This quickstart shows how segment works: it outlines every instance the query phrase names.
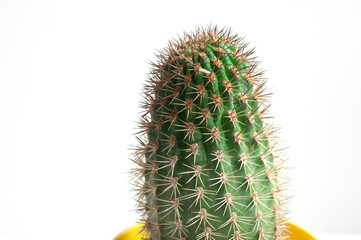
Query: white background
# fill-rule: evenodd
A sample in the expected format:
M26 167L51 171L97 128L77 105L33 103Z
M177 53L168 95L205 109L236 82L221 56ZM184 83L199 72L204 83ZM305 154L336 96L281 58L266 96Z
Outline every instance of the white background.
M116 234L137 221L138 215L132 211L134 202L127 173L132 166L128 157L130 144L135 143L133 135L135 131L140 93L149 68L149 61L155 61L154 53L165 46L168 40L199 25L213 24L230 27L254 46L268 78L268 86L273 94L271 112L282 129L280 134L291 166L292 189L291 216L293 221L323 239L339 236L334 239L360 239L361 229L361 130L360 126L361 116L361 5L359 1L187 1L83 1L79 0L43 1L0 0L0 239L112 239Z

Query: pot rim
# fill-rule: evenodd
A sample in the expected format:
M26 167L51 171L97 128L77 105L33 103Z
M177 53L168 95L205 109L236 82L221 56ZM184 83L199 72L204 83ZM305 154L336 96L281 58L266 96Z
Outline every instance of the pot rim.
M140 231L144 223L140 222L133 225L126 229L115 237L113 240L141 240L142 236L143 235L139 234ZM290 236L289 240L317 240L313 235L303 228L296 224L292 222L288 222L288 226L290 227L289 232L290 232Z

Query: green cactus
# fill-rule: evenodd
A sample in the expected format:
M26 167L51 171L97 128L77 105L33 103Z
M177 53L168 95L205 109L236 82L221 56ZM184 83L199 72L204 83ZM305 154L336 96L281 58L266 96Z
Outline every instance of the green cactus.
M242 39L232 33L230 29L219 29L215 27L198 28L195 32L173 41L158 56L158 62L154 64L144 90L143 112L139 123L140 131L136 134L140 145L135 148L133 161L138 165L134 172L136 179L138 207L142 214L142 219L145 223L144 228L146 238L167 240L176 239L234 239L286 239L285 204L287 198L283 194L282 158L276 141L275 130L266 120L269 105L267 101L268 94L264 88L265 80L262 76L262 72L257 69L258 63Z

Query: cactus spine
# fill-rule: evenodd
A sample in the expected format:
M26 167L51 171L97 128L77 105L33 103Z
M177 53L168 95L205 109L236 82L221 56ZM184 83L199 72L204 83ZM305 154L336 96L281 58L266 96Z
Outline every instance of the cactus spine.
M216 26L204 29L200 28L193 33L184 35L181 39L173 40L158 56L158 62L154 64L144 90L143 112L139 124L140 130L137 134L139 145L135 148L133 161L138 165L135 170L138 205L145 223L144 228L147 238L168 240L173 239L231 239L235 240L248 239L286 239L285 207L284 202L288 199L283 194L282 158L275 138L275 129L266 122L268 105L267 96L264 87L265 81L257 67L258 63L245 43L228 29L219 30Z

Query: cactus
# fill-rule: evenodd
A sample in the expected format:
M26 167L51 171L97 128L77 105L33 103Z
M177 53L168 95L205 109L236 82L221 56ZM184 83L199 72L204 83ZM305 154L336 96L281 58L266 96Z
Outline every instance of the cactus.
M235 240L248 239L285 239L287 230L285 214L285 204L287 197L283 194L285 179L281 166L284 161L275 136L276 130L267 120L269 103L262 71L257 68L259 63L252 55L254 51L229 29L219 29L215 26L200 28L190 34L185 33L180 39L171 41L168 46L157 55L157 63L152 63L152 68L143 92L142 113L139 123L140 130L135 134L139 143L135 148L133 159L137 166L135 170L138 209L144 222L144 238L169 240L174 239L231 239Z

